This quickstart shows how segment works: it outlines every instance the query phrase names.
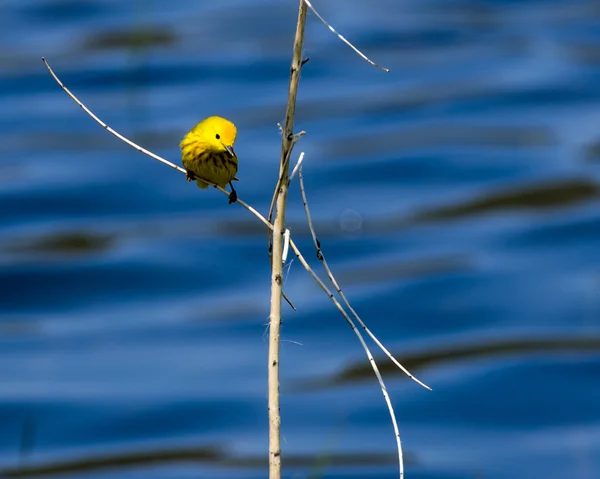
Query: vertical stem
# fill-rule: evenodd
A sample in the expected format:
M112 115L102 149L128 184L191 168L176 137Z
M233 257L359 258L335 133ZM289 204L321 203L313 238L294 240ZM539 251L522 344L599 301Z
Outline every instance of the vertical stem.
M294 42L288 98L285 120L282 136L282 148L280 160L279 180L277 186L278 190L273 235L270 322L269 357L268 368L268 399L269 421L269 479L281 479L280 415L279 364L282 290L283 276L282 252L283 248L283 235L285 227L285 213L288 188L288 179L289 161L293 144L293 130L297 91L301 67L302 53L307 6L304 0L300 0L297 24Z

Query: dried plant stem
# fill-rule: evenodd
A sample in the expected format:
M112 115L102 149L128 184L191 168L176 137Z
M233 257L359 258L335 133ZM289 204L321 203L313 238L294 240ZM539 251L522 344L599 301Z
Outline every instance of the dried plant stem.
M327 295L349 324L353 331L359 335L359 339L375 372L391 415L395 433L399 442L399 434L392 406L384 384L374 359L370 351L360 336L360 334L350 318L341 305L316 274L309 265L292 239L290 238L289 244L302 265ZM42 59L44 63L55 80L67 95L108 132L135 149L160 162L180 172L185 174L186 170L151 152L145 149L123 136L107 125L92 112L71 92L66 87L57 76L46 61ZM236 203L243 207L252 214L271 231L273 231L273 225L262 215L254 208L238 197ZM216 185L212 185L224 195L229 196L229 192L225 189ZM302 153L301 158L305 157ZM401 471L403 475L403 469Z
M281 475L279 388L279 352L281 317L281 300L282 296L286 299L282 289L283 275L283 265L282 256L286 201L289 182L299 170L304 153L288 179L290 157L295 143L305 132L293 134L296 95L301 67L307 60L302 61L301 58L307 7L335 34L370 64L385 71L389 71L370 60L342 36L321 17L307 0L300 0L297 26L294 44L288 100L284 127L280 127L282 134L282 148L278 180L269 211L268 220L252 207L239 198L237 202L261 221L273 234L272 239L269 243L272 262L272 279L269 360L269 371L270 479L280 479ZM398 428L392 404L374 358L356 326L342 306L308 264L293 240L289 239L289 244L300 262L330 299L348 323L357 336L366 354L378 380L391 417L398 448L400 468L400 478L403 479L404 473L401 444ZM107 131L133 148L162 163L184 174L186 170L143 148L117 132L104 123L73 94L66 87L56 75L44 58L41 59L55 80L70 98ZM424 387L429 388L418 380L402 367L367 328L347 301L323 257L309 214L301 176L301 188L312 234L318 252L329 277L337 292L361 326L384 352L409 376ZM228 196L229 192L219 186L211 185ZM271 224L272 214L276 210L275 223Z
M293 132L297 92L302 64L302 53L307 7L303 0L300 0L293 49L288 96L282 139L279 174L275 190L276 199L276 211L273 226L270 323L268 375L269 444L269 479L281 479L281 456L280 433L281 420L280 411L280 394L279 379L281 310L283 275L283 237L285 229L285 218L288 187L288 182L281 179L288 177L289 161L294 144L294 136Z

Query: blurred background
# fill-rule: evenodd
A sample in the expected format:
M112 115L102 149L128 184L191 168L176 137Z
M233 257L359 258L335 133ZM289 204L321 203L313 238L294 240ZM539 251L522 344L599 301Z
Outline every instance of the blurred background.
M200 191L180 174L146 157L107 134L61 91L39 59L44 55L67 86L111 127L179 165L179 140L197 122L209 115L223 115L238 124L239 196L266 213L276 179L280 145L277 123L283 121L298 0L219 1L7 0L0 10L0 477L183 478L187 477L260 478L267 476L267 331L270 273L265 230L251 215L215 191ZM306 131L295 152L305 151L305 185L324 252L356 310L389 349L434 391L421 389L378 355L397 414L407 462L407 479L600 477L600 203L600 6L593 0L517 1L503 0L313 0L318 11L369 56L392 71L388 74L370 67L310 15L295 126ZM282 339L282 395L284 476L288 478L398 478L394 436L382 395L358 341L336 310L295 260L287 273L285 289L299 310L285 309ZM287 212L293 236L318 270L295 181Z

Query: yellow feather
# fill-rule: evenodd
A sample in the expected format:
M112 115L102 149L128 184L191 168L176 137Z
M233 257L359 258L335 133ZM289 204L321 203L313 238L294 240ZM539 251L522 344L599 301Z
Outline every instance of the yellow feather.
M188 177L195 179L198 187L204 189L208 187L207 182L213 183L223 188L234 179L238 169L238 159L233 150L233 146L236 140L237 132L235 125L230 121L220 117L214 116L205 119L196 125L183 139L180 143L182 154L182 162L188 173Z

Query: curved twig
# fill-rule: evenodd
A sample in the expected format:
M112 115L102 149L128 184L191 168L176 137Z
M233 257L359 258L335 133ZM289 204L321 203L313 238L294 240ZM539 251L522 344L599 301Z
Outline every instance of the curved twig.
M370 59L358 49L342 35L333 28L315 9L312 5L309 0L304 0L304 1L317 18L334 34L343 42L347 45L354 51L362 58L370 64L375 67L385 72L389 72L389 69L381 66Z
M316 249L316 256L321 262L332 284L341 298L356 320L377 345L395 365L399 368L410 378L418 384L430 391L432 389L413 375L403 366L399 363L389 351L370 330L362 320L350 304L334 276L322 252L321 245L316 235L316 232L311 217L303 181L302 166L298 168L299 184L305 211L312 238Z

